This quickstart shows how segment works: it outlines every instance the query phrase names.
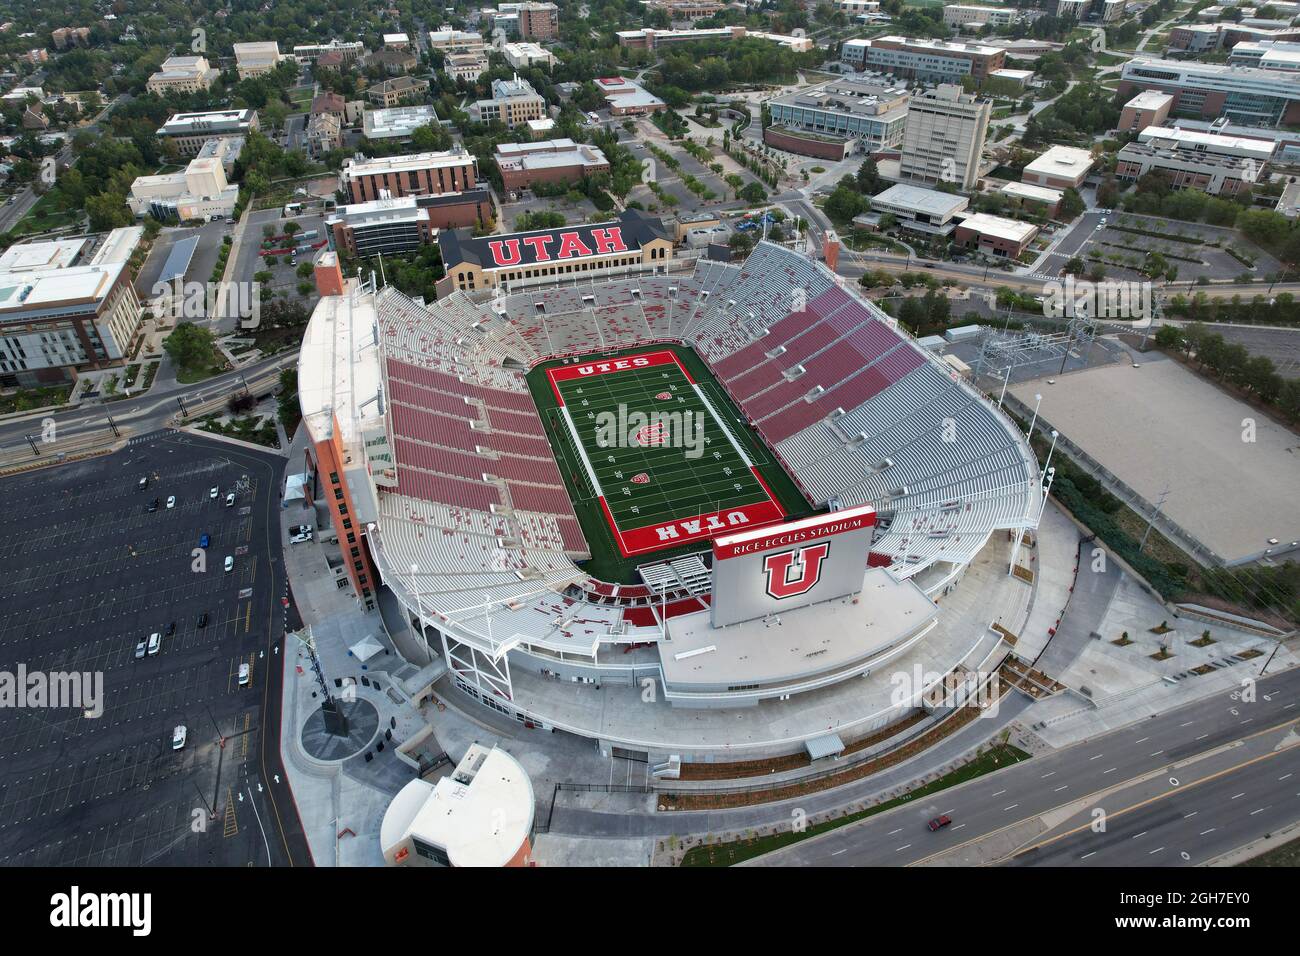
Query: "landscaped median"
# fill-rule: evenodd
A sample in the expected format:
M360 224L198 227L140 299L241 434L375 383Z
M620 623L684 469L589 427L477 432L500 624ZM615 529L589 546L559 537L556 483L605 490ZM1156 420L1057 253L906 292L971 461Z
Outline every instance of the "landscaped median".
M857 812L809 826L800 832L790 829L765 835L757 835L728 842L709 843L687 851L680 865L687 867L713 867L730 866L797 843L815 836L884 812L1030 758L1029 754L1009 744L999 744L970 762L931 782Z

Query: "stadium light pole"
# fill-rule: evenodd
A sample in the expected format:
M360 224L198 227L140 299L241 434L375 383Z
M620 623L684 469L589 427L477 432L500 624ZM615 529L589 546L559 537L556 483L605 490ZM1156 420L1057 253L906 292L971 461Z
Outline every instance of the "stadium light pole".
M1042 399L1041 393L1036 393L1035 398L1036 402L1033 415L1027 436L1027 440L1031 440Z

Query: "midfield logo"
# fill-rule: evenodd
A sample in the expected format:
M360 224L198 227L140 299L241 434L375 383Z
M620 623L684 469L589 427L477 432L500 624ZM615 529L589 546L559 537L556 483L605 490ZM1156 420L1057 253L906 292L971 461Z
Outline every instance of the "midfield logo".
M640 446L662 446L666 440L666 430L663 422L657 422L643 426L637 430L633 437L633 443Z
M646 473L642 472L634 476L630 479L633 484L648 484L650 481L650 476Z
M823 542L798 549L768 555L764 558L763 567L766 578L766 593L776 599L784 599L808 593L819 582L823 562L829 554L830 542Z
M665 391L658 393L653 397L658 400L671 400L673 396L670 392Z

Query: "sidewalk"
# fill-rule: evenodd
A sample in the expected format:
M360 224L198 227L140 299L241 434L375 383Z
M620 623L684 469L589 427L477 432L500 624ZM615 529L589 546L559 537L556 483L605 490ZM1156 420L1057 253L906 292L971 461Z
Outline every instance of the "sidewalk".
M395 686L400 679L418 670L395 653L378 611L365 612L352 596L351 589L337 587L338 575L329 566L321 545L315 539L298 545L285 544L285 570L305 631L309 628L330 693L372 705L378 713L378 727L372 740L355 755L328 763L310 756L302 745L302 728L321 705L320 692L305 645L288 634L283 645L284 705L282 712L282 754L306 835L317 866L383 866L378 833L391 797L415 776L415 768L396 755L397 744L425 731L425 721L406 701ZM289 526L303 523L317 528L316 508L292 501L281 509L282 540L287 542ZM369 635L379 641L385 649L363 665L347 649ZM299 469L306 433L301 427L292 443L286 473ZM341 688L334 682L354 678L355 686Z

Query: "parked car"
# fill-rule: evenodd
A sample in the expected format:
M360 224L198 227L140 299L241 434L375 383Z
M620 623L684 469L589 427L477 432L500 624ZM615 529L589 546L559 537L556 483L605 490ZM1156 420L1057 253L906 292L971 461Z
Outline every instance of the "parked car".
M238 686L248 686L250 679L250 668L248 663L241 663L239 667L238 676Z
M310 531L307 531L296 534L290 538L290 542L295 544L309 541L312 539L312 535Z
M161 634L158 632L153 632L148 639L148 645L147 654L154 655L160 651L161 641Z
M169 496L166 503L166 508L170 510L174 508L176 503L176 499L175 496Z
M140 478L137 486L138 490L145 490L148 486L149 478L146 476Z
M234 564L234 556L226 556L224 563L224 568L225 572L229 572L233 570Z
M183 725L177 725L174 729L172 739L172 749L177 750L182 749L186 743L187 733L187 728Z
M951 824L951 818L946 815L941 815L929 821L928 828L930 831L935 832Z
M225 507L230 507L234 505L235 499L235 494L231 492L226 495L225 502Z
M209 617L207 612L201 612L197 619L196 625L198 629L202 629L206 627Z
M176 623L173 619L167 626L165 630L164 635L169 637L175 634L176 628Z
M147 507L148 512L152 513L157 511L159 507L159 499L154 497Z
M211 499L215 499L219 497L219 487L214 486L210 488L209 497Z
M204 532L199 539L199 547L206 550L210 544L210 535Z
M145 640L142 640L137 643L134 654L134 658L138 660L144 658L146 655L146 650L147 644Z

